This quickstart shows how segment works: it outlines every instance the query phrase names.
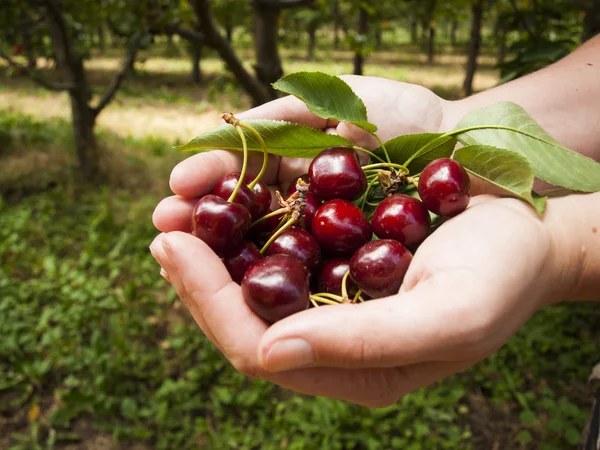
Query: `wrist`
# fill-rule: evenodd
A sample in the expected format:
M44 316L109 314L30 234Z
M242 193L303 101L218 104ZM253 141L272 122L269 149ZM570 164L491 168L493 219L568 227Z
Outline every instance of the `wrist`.
M545 220L551 234L553 245L553 264L560 289L560 300L600 300L600 211L597 206L600 202L600 193L592 194L575 194L549 200Z

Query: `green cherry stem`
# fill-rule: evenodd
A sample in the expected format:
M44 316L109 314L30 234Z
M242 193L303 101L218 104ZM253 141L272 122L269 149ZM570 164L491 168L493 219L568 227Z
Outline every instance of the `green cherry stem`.
M364 209L365 204L367 203L367 199L370 192L373 187L378 181L377 177L375 177L375 178L371 180L367 186L367 187L361 201L361 207L360 205L361 210Z
M251 228L260 223L272 217L280 215L285 213L289 211L289 208L281 208L268 214L258 219L251 224Z
M403 172L407 173L409 172L407 168L404 165L392 163L375 163L377 164L372 164L361 167L363 171L372 169L387 168L396 168L403 171Z
M354 297L352 301L352 303L356 303L357 301L364 302L364 300L361 295L362 295L362 290L358 290Z
M268 152L267 147L264 140L260 134L255 128L248 124L239 121L238 125L243 128L251 132L257 139L262 149L263 153L263 163L260 171L254 179L247 187L252 190L254 187L260 180L266 171L268 163Z
M347 280L350 273L350 271L348 270L343 277L342 280L341 286L342 296L343 299L349 299L347 287Z
M243 150L243 161L242 168L239 179L237 183L235 188L227 201L229 202L233 202L238 192L242 185L243 185L246 173L248 160L248 151L246 139L244 133L242 129L239 125L235 125L235 128L239 135L242 142Z
M384 153L386 159L388 163L391 163L391 160L388 152L383 142L379 137L377 134L373 133L374 138L375 137L379 144L381 148Z
M299 213L295 212L290 219L273 234L268 240L260 251L261 255L263 255L271 244L286 230L296 223L298 218L298 214Z
M361 147L357 146L353 146L352 148L357 151L367 154L371 157L381 162L382 163L386 164L386 161L374 153Z
M317 302L332 305L336 305L340 303L339 301L329 299L322 296L324 294L314 294L316 295L312 295L309 297L312 303L317 307L319 307L318 306Z

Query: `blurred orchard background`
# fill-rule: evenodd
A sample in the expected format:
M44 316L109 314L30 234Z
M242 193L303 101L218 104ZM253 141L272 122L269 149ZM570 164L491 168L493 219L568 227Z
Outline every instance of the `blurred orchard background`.
M600 31L600 2L593 0L382 0L375 2L355 0L2 0L0 7L0 449L68 449L575 449L592 399L585 380L598 357L600 312L594 305L556 306L539 313L499 352L468 371L410 395L389 408L372 410L322 398L308 398L238 374L201 334L162 277L147 248L156 232L151 223L152 208L168 191L169 170L184 156L171 149L218 124L220 112L241 110L276 97L269 85L283 74L301 70L320 70L331 74L358 73L423 84L445 98L456 99L532 72L557 60Z

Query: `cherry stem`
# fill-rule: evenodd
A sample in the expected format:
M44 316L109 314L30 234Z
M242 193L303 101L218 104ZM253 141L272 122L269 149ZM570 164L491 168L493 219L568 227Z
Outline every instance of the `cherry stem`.
M374 138L375 137L379 144L381 148L384 153L386 159L388 163L391 163L391 159L390 158L387 150L384 143L383 142L379 137L377 134L373 133Z
M248 151L246 139L244 133L242 129L239 125L235 125L235 128L239 135L242 142L243 150L243 161L242 168L239 179L237 183L235 188L227 201L229 202L233 202L238 192L242 185L243 185L246 173L248 160Z
M382 163L386 163L386 161L374 153L361 147L357 146L353 146L352 148L357 151L359 151L369 155L371 157L381 162Z
M358 299L359 300L362 302L364 302L364 300L361 296L362 292L362 290L358 290L354 297L352 301L352 303L356 303Z
M298 214L294 213L291 218L272 235L260 251L261 255L265 255L264 254L268 248L285 230L289 228L297 222L297 218Z
M406 173L409 173L408 169L404 166L400 164L390 163L379 163L375 164L372 164L361 167L363 171L372 169L385 168L396 168L401 170Z
M349 299L347 288L347 280L350 273L350 271L347 271L344 275L342 279L341 288L342 294L342 298L345 299Z
M238 122L239 126L251 132L257 139L262 149L263 153L263 164L259 173L254 179L248 186L251 191L254 187L260 180L266 171L268 163L268 152L267 147L264 140L260 134L255 128L248 124L242 122Z
M331 305L335 305L340 304L342 300L340 297L325 293L321 293L317 294L314 294L309 297L311 301L315 304L317 302Z
M285 207L287 208L281 208L266 215L261 217L255 221L251 224L251 228L260 223L272 217L280 215L289 211L289 208Z
M367 202L368 195L370 192L373 186L378 182L378 178L376 177L370 181L364 194L362 198L360 209L362 210Z

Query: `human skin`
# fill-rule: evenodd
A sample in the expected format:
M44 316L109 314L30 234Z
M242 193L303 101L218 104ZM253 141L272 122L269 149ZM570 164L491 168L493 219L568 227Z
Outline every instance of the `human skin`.
M270 327L251 312L218 257L204 243L189 234L191 210L198 197L208 193L222 175L241 168L238 155L217 151L192 156L174 169L169 183L175 195L160 202L152 219L161 233L151 245L151 251L162 267L161 274L170 281L204 333L226 355L236 369L249 376L263 378L302 393L332 397L371 407L390 405L404 395L464 369L496 351L540 308L567 299L600 301L600 194L574 194L550 199L543 219L522 201L485 194L489 187L475 183L476 193L468 209L439 228L418 248L399 294L367 303L311 309L283 319ZM383 140L405 133L448 131L468 112L502 100L518 102L554 137L571 149L600 160L600 38L596 38L557 64L529 76L458 102L444 101L423 87L370 77L343 77L366 104L370 120L378 126ZM315 117L296 99L288 96L237 116L243 118L265 118L289 120L340 134L358 145L371 148L377 144L357 128ZM264 180L274 188L283 189L305 171L309 161L272 157ZM250 159L254 172L260 165L260 158Z

